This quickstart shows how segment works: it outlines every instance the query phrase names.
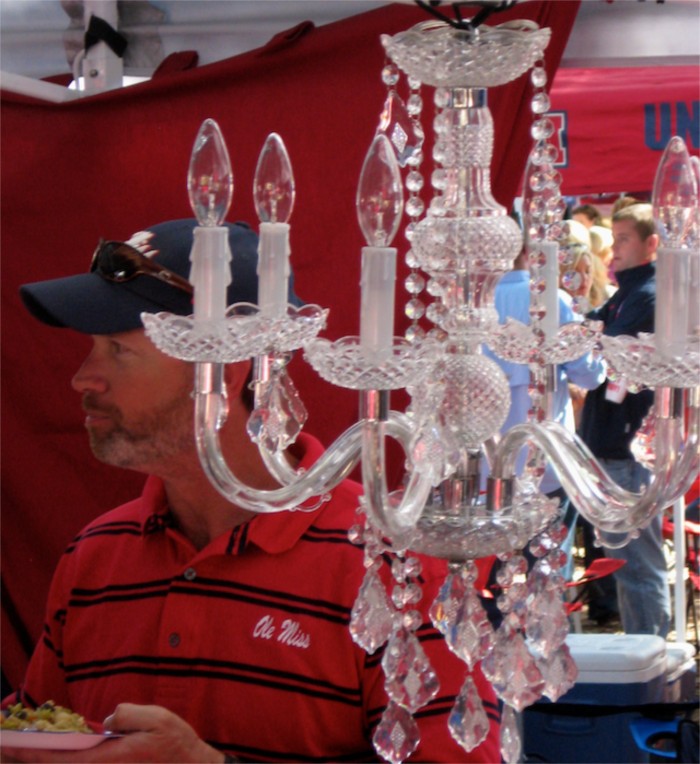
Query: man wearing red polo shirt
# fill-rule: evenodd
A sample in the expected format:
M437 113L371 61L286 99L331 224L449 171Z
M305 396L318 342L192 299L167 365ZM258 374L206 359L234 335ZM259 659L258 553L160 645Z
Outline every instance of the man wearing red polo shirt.
M198 460L193 431L193 366L158 352L141 329L140 313L166 311L184 315L191 313L191 290L186 281L194 220L157 224L126 245L110 242L99 247L90 273L24 286L21 294L28 309L43 322L92 335L92 349L73 379L73 388L81 395L91 447L99 460L149 475L141 497L100 517L80 532L62 557L51 586L43 636L34 653L24 683L11 699L34 707L49 699L125 735L83 752L4 750L3 757L27 761L154 761L183 762L331 760L375 760L371 738L386 705L380 651L370 656L354 643L348 629L351 610L365 572L362 549L348 540L347 530L357 522L359 486L348 481L292 512L257 514L231 504L211 486ZM491 722L487 739L468 755L450 737L446 720L468 669L450 653L426 615L445 573L441 564L425 559L421 579L423 624L416 633L442 684L436 698L415 714L422 740L411 761L497 761L499 712L494 695L478 668L473 672ZM263 490L277 487L245 431L250 410L247 387L250 362L225 367L230 413L219 434L224 454L249 485ZM227 302L257 302L256 237L246 225L228 225L233 275ZM293 466L305 470L323 451L313 437L302 435L288 456Z

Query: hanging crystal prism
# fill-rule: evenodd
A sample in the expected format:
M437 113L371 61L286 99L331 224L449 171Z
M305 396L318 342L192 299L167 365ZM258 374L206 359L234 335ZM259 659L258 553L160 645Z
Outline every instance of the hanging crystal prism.
M416 129L416 123L411 119L404 103L395 90L391 90L388 95L381 115L378 131L385 134L396 151L397 159L401 167L405 167L411 157L415 156L421 149L424 137L421 130Z
M521 761L522 747L522 743L515 710L511 706L506 705L503 710L501 722L501 755L505 764L516 764Z
M643 420L630 445L630 449L636 461L647 470L654 471L655 461L654 441L656 434L656 408L652 406Z
M383 714L373 736L373 745L378 754L393 764L398 764L406 760L417 748L420 738L418 727L412 716L406 709L394 702L390 702Z
M307 412L295 386L287 373L284 364L279 368L275 368L267 381L258 383L255 407L248 420L247 430L251 440L271 452L282 451L295 442L307 418Z
M547 655L563 643L569 631L569 626L564 599L564 589L561 576L558 572L554 572L545 560L536 563L528 578L528 605L526 617L526 628L529 649L538 656Z
M493 630L473 585L473 579L459 569L448 574L430 611L430 616L435 627L443 634L450 649L472 669L478 661L482 659L490 647L493 634Z
M544 694L554 703L574 686L578 675L578 670L576 664L571 655L568 645L564 642L547 657L537 660L537 664L545 681Z
M402 625L391 635L382 660L382 665L385 676L385 687L391 699L405 707L411 712L415 712L431 700L439 690L439 681L415 634Z
M521 633L513 629L506 618L495 634L494 647L482 662L482 670L491 683L496 693L504 702L520 711L540 699L544 688L544 680L533 656L529 651Z
M372 654L390 638L394 625L395 612L382 583L374 569L370 568L366 572L363 582L351 612L350 632L354 641L367 652Z
M472 751L486 739L489 729L489 720L473 678L469 675L462 688L451 711L448 721L448 727L452 736L461 747L468 752Z
M505 615L512 628L518 630L524 628L527 602L527 588L525 578L527 570L527 561L521 553L513 553L496 571L496 581L502 591L497 599L497 605L500 611Z

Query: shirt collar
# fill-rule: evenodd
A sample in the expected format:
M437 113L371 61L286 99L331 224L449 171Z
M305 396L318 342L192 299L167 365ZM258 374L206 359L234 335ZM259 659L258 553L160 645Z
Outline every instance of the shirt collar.
M314 496L301 504L293 510L258 514L245 524L239 526L213 542L232 553L252 543L261 549L272 554L281 553L293 547L312 523L327 500L326 496ZM141 521L143 535L165 529L173 524L162 480L154 476L149 476L142 492ZM297 470L307 471L325 451L318 439L302 432L292 450L299 458Z
M291 549L311 525L329 498L325 496L314 496L290 511L257 514L248 524L248 532L247 541L272 554L277 554ZM293 449L300 458L297 469L306 472L324 452L323 446L315 437L301 433Z
M530 275L529 270L525 269L515 269L505 273L500 279L499 283L517 283L525 281L529 281Z
M655 274L655 262L653 261L642 265L620 271L615 274L618 284L621 288L630 286L642 281L650 276Z

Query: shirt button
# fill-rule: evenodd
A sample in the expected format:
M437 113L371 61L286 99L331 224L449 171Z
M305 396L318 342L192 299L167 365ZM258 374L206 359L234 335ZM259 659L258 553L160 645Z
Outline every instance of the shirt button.
M196 570L194 568L190 567L191 568L186 569L184 573L184 576L186 580L191 581L195 579L197 574Z
M180 642L180 636L177 632L172 632L168 637L168 642L171 647L175 648L179 646Z

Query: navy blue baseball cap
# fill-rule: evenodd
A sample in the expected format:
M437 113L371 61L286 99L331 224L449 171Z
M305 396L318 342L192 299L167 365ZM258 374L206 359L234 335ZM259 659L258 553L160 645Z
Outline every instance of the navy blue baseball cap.
M194 228L198 225L196 219L181 219L161 223L134 234L126 243L109 242L105 245L117 253L138 250L137 257L144 256L146 268L126 280L115 280L97 269L87 273L23 285L19 290L26 308L37 318L48 325L71 329L88 334L111 334L142 328L141 313L157 313L163 311L186 316L193 313L193 296L188 281ZM223 223L229 232L228 240L232 255L231 267L232 279L227 292L227 304L242 302L257 303L258 280L256 271L257 265L258 236L246 223ZM303 304L293 292L293 278L290 278L289 302L298 307ZM175 274L174 280L168 273Z

